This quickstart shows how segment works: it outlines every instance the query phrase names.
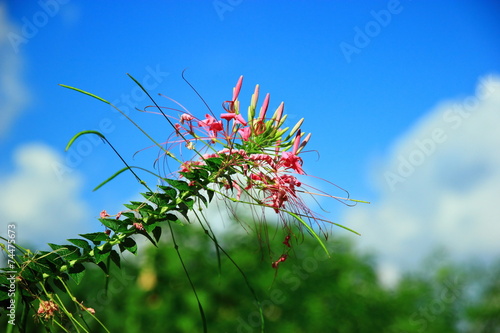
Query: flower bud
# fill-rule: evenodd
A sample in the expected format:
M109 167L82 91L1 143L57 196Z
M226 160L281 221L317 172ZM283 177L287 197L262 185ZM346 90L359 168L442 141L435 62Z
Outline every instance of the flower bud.
M241 75L234 89L233 90L233 100L232 98L233 103L237 99L241 89L243 79L243 75L242 77Z
M312 133L309 133L302 142L297 150L297 154L301 152L306 145L310 139L312 135Z
M254 93L252 96L251 101L251 103L248 109L248 119L249 121L253 119L255 115L255 112L258 99L259 95L259 85L257 84L255 88Z
M276 122L277 126L279 124L283 113L284 107L284 102L282 102L278 107L274 114L273 115L272 119Z
M289 134L286 138L285 140L289 140L295 133L300 127L304 121L304 118L301 118L297 123L292 129Z
M259 117L260 120L264 120L268 107L270 98L270 94L268 93L265 98L263 102L262 106L260 110Z

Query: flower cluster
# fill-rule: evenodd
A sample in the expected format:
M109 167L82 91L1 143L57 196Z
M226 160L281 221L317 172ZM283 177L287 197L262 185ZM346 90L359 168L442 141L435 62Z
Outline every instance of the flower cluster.
M54 317L55 315L59 310L59 306L55 303L52 301L40 301L40 303L39 307L37 311L37 315L41 318L45 320L48 320Z
M190 113L183 113L175 125L177 136L185 140L187 148L194 149L198 143L202 143L204 149L212 151L204 153L200 158L182 163L180 170L181 175L190 172L204 164L204 160L216 157L223 158L226 169L238 174L243 177L228 179L227 175L220 177L222 185L227 189L237 190L236 199L239 201L243 192L249 194L252 189L263 191L265 199L261 203L266 206L271 207L278 213L282 210L286 209L285 204L290 201L299 201L296 188L303 185L293 174L305 174L302 167L302 159L298 155L310 139L310 134L304 138L300 127L303 122L302 118L287 135L289 128L282 128L286 118L283 114L284 108L284 103L280 104L272 117L266 118L270 99L270 94L266 95L257 117L255 112L259 93L259 85L256 86L248 111L248 121L240 114L238 97L244 77L240 77L233 92L232 100L224 102L223 107L226 112L220 114L220 120L212 114L206 114L204 119L198 119Z

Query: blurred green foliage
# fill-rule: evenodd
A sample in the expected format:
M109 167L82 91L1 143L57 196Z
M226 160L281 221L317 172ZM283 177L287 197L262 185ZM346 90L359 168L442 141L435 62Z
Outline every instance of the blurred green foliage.
M425 332L498 332L500 328L500 285L497 279L499 269L488 274L480 267L458 267L442 261L422 267L419 273L405 275L396 286L389 288L383 286L378 279L375 269L375 257L357 253L351 242L344 238L332 237L327 242L331 255L329 259L321 247L313 238L306 235L300 244L293 242L294 248L286 261L281 263L278 270L271 268L272 259L253 234L236 234L220 235L220 243L243 271L259 299L265 319L265 332L395 332L402 333ZM96 269L88 272L80 285L74 287L74 294L85 306L95 308L97 317L113 332L127 333L140 332L202 332L202 323L197 303L171 241L167 235L158 247L140 246L139 256L128 255L122 261L122 270L115 268L108 281L101 270ZM207 320L209 332L227 332L248 333L261 331L258 305L239 270L221 253L220 260L213 242L196 225L180 226L175 225L176 239L188 270L202 302ZM87 320L92 332L102 332L101 328L89 316ZM42 332L43 328L30 325L28 332ZM0 320L0 327L6 327L5 314ZM276 232L269 226L269 235L272 239Z

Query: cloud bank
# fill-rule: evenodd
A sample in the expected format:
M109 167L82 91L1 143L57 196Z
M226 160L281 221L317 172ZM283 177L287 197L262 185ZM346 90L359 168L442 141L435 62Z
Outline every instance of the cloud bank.
M394 282L401 271L414 268L439 247L444 248L451 258L457 260L481 259L487 262L500 254L500 77L488 76L479 81L475 95L441 103L396 142L385 161L379 165L373 175L377 190L380 194L379 199L370 205L349 210L344 220L349 221L349 226L362 233L362 238L357 240L361 247L380 254L380 267L382 278L388 283Z
M17 232L17 242L24 246L32 245L41 246L49 242L54 243L60 243L69 238L77 238L77 232L81 233L86 232L85 224L93 218L86 204L79 196L81 192L82 181L76 173L64 178L64 182L59 180L53 168L53 163L62 163L62 156L47 145L33 143L24 145L17 148L13 156L14 169L11 174L0 176L0 217L2 234L5 234L9 223L15 223Z

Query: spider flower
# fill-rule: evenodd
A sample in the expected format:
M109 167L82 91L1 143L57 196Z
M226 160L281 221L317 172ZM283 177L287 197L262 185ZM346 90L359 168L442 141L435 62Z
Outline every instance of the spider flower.
M303 140L301 145L302 133L300 129L303 119L296 124L291 131L282 127L286 118L284 114L284 103L280 104L271 118L266 118L270 102L270 94L266 94L257 116L255 113L260 87L256 86L251 102L247 120L239 111L239 103L238 98L244 77L240 77L233 91L233 100L223 102L224 112L219 114L219 119L213 114L206 114L205 119L200 120L189 114L185 113L181 115L175 127L182 139L189 141L192 146L194 142L203 142L205 149L210 151L182 164L179 171L181 175L191 172L203 165L205 160L209 158L222 158L224 167L219 170L218 179L214 179L214 183L219 183L220 187L228 191L236 191L235 196L236 200L240 200L243 193L249 194L251 200L273 209L277 214L289 208L288 204L297 204L301 207L305 207L297 193L297 189L302 185L293 174L304 175L302 158L298 156L308 141ZM261 193L265 198L259 199L251 190Z
M222 103L223 112L206 114L204 119L198 119L190 113L183 113L175 125L177 139L171 140L171 144L185 142L188 147L196 152L193 158L182 162L178 171L181 177L185 177L190 180L189 186L197 185L196 176L201 169L210 170L211 179L198 183L202 186L234 201L272 209L282 221L287 238L283 244L290 248L290 237L296 237L296 229L300 232L305 229L319 240L317 235L310 225L313 221L322 229L319 221L330 222L321 218L309 208L302 197L302 193L329 197L346 204L346 200L353 199L334 197L304 184L298 177L306 174L301 156L303 150L310 140L312 134L305 135L301 129L304 119L300 119L292 128L284 126L287 116L284 112L284 102L280 104L273 114L269 117L270 94L266 94L258 113L256 113L260 88L257 84L251 99L246 120L240 112L238 96L241 90L243 77L240 77L233 91L233 99ZM208 165L211 158L218 159L219 167L215 170ZM273 262L273 267L277 268L279 263L286 260L286 251L281 258ZM299 221L294 225L289 221ZM314 194L311 189L320 192ZM207 183L213 185L207 188Z

